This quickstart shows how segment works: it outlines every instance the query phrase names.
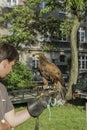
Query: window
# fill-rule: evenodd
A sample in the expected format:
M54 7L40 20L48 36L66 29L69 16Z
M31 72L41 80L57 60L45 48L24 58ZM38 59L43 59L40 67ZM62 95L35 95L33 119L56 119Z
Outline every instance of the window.
M79 56L79 66L80 70L86 70L87 68L87 56Z
M59 61L59 59L52 59L52 62L57 65L58 65Z
M18 0L7 0L8 6L13 6L18 5Z
M80 27L79 32L79 42L85 42L85 28L84 27Z
M60 55L60 62L65 62L65 55Z
M33 56L32 57L32 68L33 70L37 69L38 65L38 59Z
M39 6L42 10L46 5L46 1L45 3L44 1L40 3Z
M11 30L11 24L9 22L7 23L8 35L12 35L13 33Z

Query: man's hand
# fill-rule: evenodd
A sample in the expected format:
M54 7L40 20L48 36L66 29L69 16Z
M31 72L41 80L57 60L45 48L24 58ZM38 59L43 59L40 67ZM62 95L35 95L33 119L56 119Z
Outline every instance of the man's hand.
M10 126L6 120L3 124L3 122L0 122L0 130L10 130Z

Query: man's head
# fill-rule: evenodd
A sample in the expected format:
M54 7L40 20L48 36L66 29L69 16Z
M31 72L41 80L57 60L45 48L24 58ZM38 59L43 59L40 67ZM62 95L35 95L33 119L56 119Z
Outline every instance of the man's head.
M17 51L12 45L6 44L0 44L0 77L3 78L7 76L5 75L7 75L12 71L12 67L15 63L15 61L19 59L19 56Z

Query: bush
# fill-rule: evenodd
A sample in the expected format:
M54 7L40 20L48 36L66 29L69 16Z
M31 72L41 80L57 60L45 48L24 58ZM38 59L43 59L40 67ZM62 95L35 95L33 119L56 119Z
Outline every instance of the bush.
M17 88L26 87L33 87L34 83L33 85L32 80L33 75L31 71L29 71L27 67L23 64L19 62L18 62L14 65L13 70L13 71L2 81L7 88L14 88L19 87Z

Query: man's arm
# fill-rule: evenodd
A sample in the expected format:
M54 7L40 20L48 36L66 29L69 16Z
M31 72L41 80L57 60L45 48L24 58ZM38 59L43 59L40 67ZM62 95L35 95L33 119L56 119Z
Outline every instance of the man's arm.
M44 96L41 96L37 98L30 100L27 105L27 108L23 110L17 112L16 113L14 109L6 113L5 114L5 120L9 121L7 122L12 126L10 127L15 127L19 125L24 122L31 117L31 116L35 118L36 117L40 116L40 115L43 111L43 110L47 108L48 100L49 102L50 97L48 96L42 95Z
M50 91L52 92L42 94L36 98L29 101L26 109L22 110L18 112L14 112L16 111L14 109L10 111L5 114L5 118L11 126L11 127L15 127L19 125L24 122L31 117L35 117L33 118L39 117L42 112L46 109L48 104L49 104L50 98L50 96L56 96L54 91Z
M29 111L28 113L27 109L22 110L17 112L16 113L14 109L11 111L6 113L5 116L5 120L7 120L11 127L15 127L19 125L27 120L32 116L29 115Z

